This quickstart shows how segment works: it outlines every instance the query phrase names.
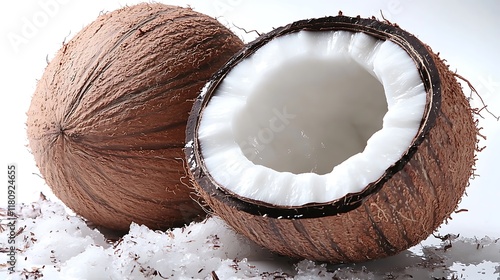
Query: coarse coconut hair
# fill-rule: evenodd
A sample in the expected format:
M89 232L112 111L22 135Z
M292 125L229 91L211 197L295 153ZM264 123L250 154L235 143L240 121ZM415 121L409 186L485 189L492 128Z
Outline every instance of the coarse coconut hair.
M238 37L215 19L187 8L154 3L142 3L103 14L79 32L61 48L47 67L38 83L27 114L27 131L30 147L40 172L57 197L78 214L96 225L125 232L132 222L146 225L153 229L164 229L185 224L205 216L204 210L192 199L192 188L181 181L185 176L183 157L186 123L195 97L213 74L244 46Z

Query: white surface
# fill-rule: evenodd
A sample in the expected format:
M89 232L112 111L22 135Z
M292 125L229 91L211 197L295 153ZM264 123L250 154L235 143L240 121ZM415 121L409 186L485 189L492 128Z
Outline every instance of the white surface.
M408 150L419 128L426 101L426 92L414 62L402 48L390 41L381 41L362 33L354 33L345 31L317 32L302 31L274 39L232 69L224 78L202 115L198 135L205 163L212 177L228 190L242 197L282 206L298 206L310 203L323 203L339 199L349 193L361 192L366 186L375 181Z
M6 271L0 269L0 279L41 279L60 280L71 279L215 279L214 274L220 279L402 279L496 279L500 270L500 239L482 238L454 238L441 242L431 236L430 241L435 245L416 246L395 256L380 260L352 265L330 265L312 262L307 260L295 261L274 255L232 231L222 220L213 217L199 223L193 223L184 228L177 228L167 232L153 231L135 224L131 225L129 233L117 242L107 243L103 235L87 226L80 218L67 215L62 204L41 200L24 206L21 211L19 226L24 229L18 236L17 273L6 275ZM5 244L7 240L6 234L0 234L0 244Z
M232 29L248 41L257 35L252 32L247 34L234 26L265 32L298 19L336 14L340 9L347 15L375 16L380 18L381 12L388 19L414 34L429 45L456 70L473 84L493 112L500 113L500 73L498 69L500 37L500 4L497 0L475 1L407 1L403 0L353 1L269 1L259 0L165 1L161 2L185 6L189 3L195 10L217 17L222 22L234 24ZM86 1L38 0L34 1L1 1L0 6L0 46L1 76L0 111L2 123L1 166L6 169L8 163L16 162L20 171L18 179L18 202L37 201L40 190L52 197L49 190L39 176L31 155L26 146L25 126L26 112L38 78L42 75L46 63L60 47L84 26L94 20L101 11L109 11L140 1L102 1L92 0ZM483 111L485 119L481 119L482 133L489 137L480 144L488 146L478 157L476 173L481 175L473 180L460 206L469 211L454 214L448 224L440 228L440 234L454 233L469 238L489 236L493 238L500 238L500 224L498 217L500 210L500 189L498 185L500 178L497 160L500 153L500 124ZM498 260L484 258L489 261L476 265L467 261L463 268L472 275L469 279L490 279L499 275L490 273L488 277L472 271L498 267ZM6 195L0 193L0 206L6 206ZM473 96L473 104L481 108L477 97ZM430 238L426 243L436 243L436 239ZM460 266L460 262L453 262L452 267Z

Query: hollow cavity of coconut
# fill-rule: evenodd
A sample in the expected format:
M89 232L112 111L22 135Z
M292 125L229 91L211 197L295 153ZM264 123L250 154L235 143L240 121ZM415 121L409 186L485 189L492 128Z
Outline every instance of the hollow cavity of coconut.
M139 4L101 15L62 47L47 67L37 86L28 112L27 129L29 144L41 174L57 196L69 207L95 224L118 230L127 230L132 221L158 230L188 223L205 212L190 197L191 190L180 181L186 176L183 164L186 122L194 100L203 86L215 72L243 47L241 40L216 20L186 8L156 4Z
M198 191L213 211L224 219L239 232L273 251L290 257L332 262L358 262L393 255L414 245L427 237L454 211L468 183L474 163L477 131L469 105L454 75L437 55L412 35L396 26L375 20L340 16L300 21L275 30L258 38L239 53L207 84L195 103L188 122L186 153L188 167Z

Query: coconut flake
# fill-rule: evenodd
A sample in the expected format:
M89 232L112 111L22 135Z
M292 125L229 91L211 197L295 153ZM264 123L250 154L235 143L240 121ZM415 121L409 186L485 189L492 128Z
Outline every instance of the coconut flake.
M450 235L447 239L438 239L431 236L421 244L392 257L360 264L330 265L305 260L296 262L272 254L232 230L220 218L212 217L202 222L193 223L183 228L176 228L169 231L154 231L144 226L132 224L128 233L118 241L106 242L105 238L99 231L90 228L80 216L69 215L60 203L42 199L38 201L21 205L18 211L18 228L25 228L16 238L17 262L14 272L10 274L3 263L0 269L0 279L189 279L212 279L215 274L221 279L330 279L334 278L347 279L382 279L390 275L395 278L429 279L438 278L471 279L475 278L492 279L499 276L500 258L500 241L496 238L469 238ZM1 250L7 246L9 231L0 232Z

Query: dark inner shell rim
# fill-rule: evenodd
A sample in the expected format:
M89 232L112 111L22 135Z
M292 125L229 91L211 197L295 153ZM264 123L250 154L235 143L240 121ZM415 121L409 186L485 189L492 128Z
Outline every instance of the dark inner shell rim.
M440 108L441 98L440 77L437 69L425 45L414 36L394 25L373 19L365 19L358 17L336 16L298 21L276 29L259 37L234 56L226 65L215 74L207 86L205 94L197 98L189 118L186 134L186 143L193 142L193 147L186 147L186 155L189 160L194 153L195 167L189 167L194 179L200 187L210 195L224 203L251 214L276 218L312 218L348 212L360 206L364 200L381 189L385 182L402 169L413 156L429 131L433 127ZM335 31L339 30L355 32L362 32L381 40L389 40L395 43L408 53L415 63L427 93L427 99L424 114L419 129L410 146L400 159L387 169L379 179L366 186L361 192L348 194L343 197L327 203L312 203L299 206L278 206L242 197L235 194L221 186L212 178L204 163L201 153L201 148L198 142L197 134L199 123L199 117L210 100L218 85L236 64L250 56L262 46L274 38L293 33L301 30L316 31Z

